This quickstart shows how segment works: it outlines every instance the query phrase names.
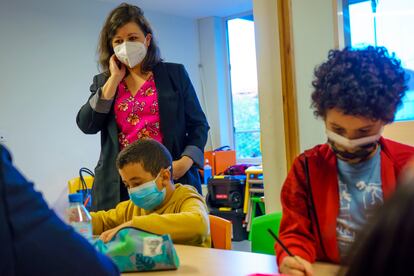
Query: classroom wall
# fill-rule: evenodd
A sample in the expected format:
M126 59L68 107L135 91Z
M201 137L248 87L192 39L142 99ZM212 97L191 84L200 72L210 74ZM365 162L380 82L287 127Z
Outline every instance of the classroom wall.
M384 129L384 137L394 140L398 142L414 146L414 121L408 121L406 122L396 122L386 126Z
M99 135L85 135L77 128L75 120L78 109L87 99L93 75L98 73L95 52L99 32L106 15L118 4L99 1L67 0L39 0L35 1L15 0L0 2L0 34L2 43L0 43L0 136L4 137L5 143L13 153L15 163L43 194L49 203L53 203L62 194L68 179L77 175L81 166L94 168L98 159L100 147ZM146 15L154 27L163 58L168 61L183 63L186 67L197 91L201 92L198 67L199 61L199 50L198 25L196 20L147 11Z
M253 0L253 7L255 22L255 34L257 65L260 116L262 156L265 202L266 213L281 211L280 196L281 187L286 177L286 169L287 171L285 144L284 119L282 90L281 79L281 68L279 36L277 12L277 5L276 1Z
M283 106L280 65L280 55L277 7L277 1L267 1L253 0L254 12L258 69L259 97L263 154L263 165L265 189L266 212L281 211L280 198L280 190L287 174L283 113ZM325 60L329 49L333 49L335 42L333 1L321 0L292 0L292 11L293 47L297 95L299 129L300 151L304 150L325 141L323 122L314 118L310 105L311 85L315 66Z
M211 129L208 142L206 146L206 150L215 149L222 146L227 145L234 148L233 142L232 129L231 97L229 87L229 73L226 40L226 24L224 19L220 17L210 17L198 19L199 31L200 59L199 71L200 69L200 78L203 100L206 113Z
M337 0L314 0L310 1L306 0L292 0L292 13L293 35L297 97L299 127L300 149L301 152L318 144L326 142L323 121L314 117L312 108L310 108L311 100L313 73L315 67L327 59L327 55L329 50L335 47L335 22L333 2Z

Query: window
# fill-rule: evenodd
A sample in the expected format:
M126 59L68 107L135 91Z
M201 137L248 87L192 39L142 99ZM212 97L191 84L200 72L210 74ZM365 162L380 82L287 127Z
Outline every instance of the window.
M248 160L261 158L260 145L260 131L259 112L258 93L256 61L254 27L254 23L252 15L234 18L227 20L228 48L230 64L230 70L232 105L232 112L234 131L234 143L238 160Z
M402 64L410 78L408 84L409 88L403 101L403 105L398 111L396 115L396 121L414 120L414 38L412 28L414 25L414 1L410 0L343 0L345 45L355 47L360 47L368 44L372 45L385 46L390 52L394 52L401 60Z

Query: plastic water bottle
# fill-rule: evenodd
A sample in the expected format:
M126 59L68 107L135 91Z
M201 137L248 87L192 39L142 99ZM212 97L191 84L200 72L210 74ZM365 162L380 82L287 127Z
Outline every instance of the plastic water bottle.
M91 217L89 213L82 203L83 199L83 195L80 193L69 194L69 206L66 213L66 220L75 230L77 232L85 238L90 241L92 240L92 222Z
M212 177L212 168L209 164L209 160L207 159L205 160L204 171L204 184L208 184L208 179Z

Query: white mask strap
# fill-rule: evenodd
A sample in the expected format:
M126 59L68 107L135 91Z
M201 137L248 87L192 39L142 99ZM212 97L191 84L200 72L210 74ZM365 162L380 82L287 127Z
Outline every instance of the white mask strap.
M349 139L331 131L327 129L326 130L326 134L328 138L329 139L334 142L340 145L349 149L350 149L378 141L382 135L383 130L383 126L378 133L374 135L357 139Z

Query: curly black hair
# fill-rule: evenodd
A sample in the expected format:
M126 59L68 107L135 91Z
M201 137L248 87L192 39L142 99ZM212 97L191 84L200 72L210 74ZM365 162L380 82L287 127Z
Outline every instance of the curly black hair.
M345 113L343 114L361 116L375 120L381 120L387 123L393 122L397 110L401 103L407 89L408 89L407 82L408 78L401 64L400 60L396 58L394 52L391 56L385 47L377 47L369 46L362 49L355 49L348 47L341 50L331 50L328 55L328 60L317 67L314 72L314 79L312 83L314 90L311 97L315 116L325 118L327 110L337 108Z

